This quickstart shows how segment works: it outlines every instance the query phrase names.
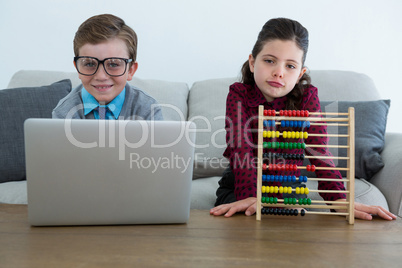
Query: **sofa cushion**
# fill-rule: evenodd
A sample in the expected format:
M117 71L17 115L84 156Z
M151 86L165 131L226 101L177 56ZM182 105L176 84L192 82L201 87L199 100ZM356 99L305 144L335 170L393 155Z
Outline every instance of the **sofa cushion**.
M188 101L189 111L188 119L196 124L197 128L197 135L195 153L194 178L217 176L221 176L228 163L226 159L222 156L226 147L225 114L226 100L230 85L237 81L235 78L227 78L225 79L214 79L197 82L194 83L191 89Z
M355 111L355 176L359 178L370 180L384 165L380 154L384 147L385 141L384 137L386 128L387 117L390 104L390 100L379 100L375 101L370 101L350 102L346 101L338 102L321 102L321 107L324 112L347 112L349 107L354 107ZM330 133L347 134L347 127L331 127ZM346 138L338 138L330 137L330 144L337 144L341 145L346 144ZM346 149L331 149L331 152L335 155L343 156L346 155ZM346 166L345 160L337 160L338 164L341 166Z
M0 183L10 181L17 181L25 179L25 163L23 123L28 118L51 118L51 113L53 109L57 104L59 100L68 94L71 90L71 84L70 80L63 80L47 86L8 89L0 90L0 104L2 117L0 121Z
M380 95L374 83L370 77L364 74L349 71L329 70L311 70L310 73L312 84L318 88L318 94L321 101L351 101L349 100L358 101L371 101L381 99Z
M189 89L186 83L178 82L172 82L159 80L149 79L142 79L134 77L129 83L141 89L146 92L155 99L161 107L164 118L164 120L185 121L187 118L188 113L187 102L189 91Z

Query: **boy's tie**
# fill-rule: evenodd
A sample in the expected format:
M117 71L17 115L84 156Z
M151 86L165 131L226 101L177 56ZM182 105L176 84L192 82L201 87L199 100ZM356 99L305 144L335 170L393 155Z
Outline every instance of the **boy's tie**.
M108 109L104 106L100 106L98 107L99 119L104 120L106 115L106 109Z

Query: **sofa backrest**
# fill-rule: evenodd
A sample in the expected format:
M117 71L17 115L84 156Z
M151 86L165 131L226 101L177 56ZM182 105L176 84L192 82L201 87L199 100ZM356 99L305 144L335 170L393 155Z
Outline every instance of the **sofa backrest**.
M155 98L162 107L162 109L165 120L172 120L176 121L185 120L188 114L187 102L189 91L189 86L185 83L164 81L149 79L142 79L135 77L129 83L134 85L140 88ZM72 83L72 88L76 87L81 83L76 72L37 71L24 70L15 73L8 84L8 88L30 87L47 85L65 79L70 79Z
M195 122L197 126L197 140L194 175L195 178L199 177L220 176L227 163L222 154L226 147L225 140L225 114L226 98L230 85L237 81L236 77L200 81L193 84L190 90L187 84L183 83L134 78L130 83L135 85L147 92L157 100L162 106L165 120L190 120ZM380 99L380 95L371 79L366 75L348 71L331 71L314 70L310 72L312 84L318 88L319 96L321 101L367 101ZM8 86L9 88L46 85L66 78L72 80L72 86L75 87L81 83L76 73L44 71L19 71L12 78Z

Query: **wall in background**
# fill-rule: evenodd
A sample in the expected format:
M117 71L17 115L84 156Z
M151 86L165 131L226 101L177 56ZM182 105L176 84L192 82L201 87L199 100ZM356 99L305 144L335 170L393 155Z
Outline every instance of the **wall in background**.
M244 1L236 0L207 0L199 1L173 0L166 1L160 0L141 1L137 0L58 0L20 0L10 1L0 0L0 53L1 57L0 72L0 88L5 88L13 74L19 70L41 70L74 71L72 60L73 56L72 42L75 32L80 24L90 16L103 13L111 13L122 17L139 35L138 66L137 77L186 82L190 85L196 81L205 79L238 76L240 67L247 58L262 26L269 19L275 17L289 17L302 23L310 31L310 48L307 58L306 65L311 69L349 70L367 74L373 79L383 98L392 99L387 131L402 132L400 116L402 112L402 88L399 88L402 69L402 15L402 2L397 0L386 0L381 2L370 0L351 1L347 0L330 1L308 0L269 1L265 0Z

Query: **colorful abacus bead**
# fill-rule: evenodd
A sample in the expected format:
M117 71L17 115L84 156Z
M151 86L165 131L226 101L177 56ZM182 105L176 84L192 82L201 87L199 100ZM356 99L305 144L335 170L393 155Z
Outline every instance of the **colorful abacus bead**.
M262 208L261 209L261 213L264 215L275 215L292 216L297 216L299 213L297 209L288 209L272 208L264 207ZM303 209L301 212L302 217L305 213Z
M308 117L309 115L309 111L307 110L280 110L279 113L280 116L298 117Z
M301 198L298 200L298 204L301 205L311 205L311 203L312 203L310 198Z
M307 165L306 168L306 170L310 172L314 172L316 168L315 165Z
M276 115L276 111L274 110L264 110L263 114L265 115L263 116L275 116Z

